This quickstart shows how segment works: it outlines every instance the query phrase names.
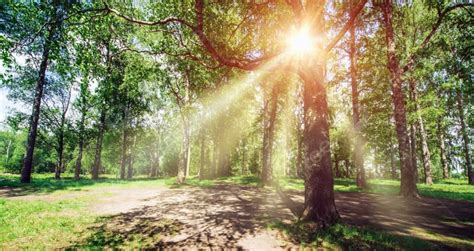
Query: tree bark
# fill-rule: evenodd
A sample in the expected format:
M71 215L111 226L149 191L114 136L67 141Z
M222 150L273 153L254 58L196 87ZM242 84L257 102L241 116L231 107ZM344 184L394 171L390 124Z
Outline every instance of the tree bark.
M64 168L63 164L64 152L64 131L65 115L64 113L61 119L61 124L59 129L60 129L58 137L58 146L57 150L58 156L58 164L56 165L55 174L55 179L60 179L61 173Z
M26 154L24 159L23 166L21 174L21 183L30 183L31 179L31 175L33 162L33 157L35 146L40 115L41 107L41 103L45 81L47 68L49 61L49 56L56 27L55 25L51 25L48 32L49 32L48 37L47 37L43 46L43 51L39 70L38 75L38 80L36 85L35 94L31 118L30 119L30 125L27 142L26 149Z
M417 162L417 143L416 139L417 131L417 122L415 121L411 123L410 128L410 140L411 146L410 144L411 155L411 159L412 165L414 169L414 179L416 183L418 179Z
M123 134L122 135L122 141L121 160L120 178L125 180L126 172L126 165L128 161L127 155L128 151L128 130L126 127L126 122L124 122Z
M356 183L359 188L365 188L366 184L364 164L363 154L364 150L364 144L362 140L362 137L360 121L359 100L359 95L357 77L357 71L356 64L357 60L356 41L356 27L355 25L356 21L350 26L350 37L349 41L350 51L349 55L350 57L350 74L351 80L352 102L352 112L354 135L354 164L357 171Z
M68 111L71 98L72 86L71 87L68 92L68 95L66 100L62 100L62 111L60 121L59 133L58 138L58 163L57 168L55 174L55 179L60 179L61 172L65 172L64 157L64 140L65 134L64 129L65 131L66 116Z
M474 174L472 170L472 161L469 146L470 145L468 132L466 127L464 111L464 102L461 87L457 88L456 89L456 95L458 112L459 120L461 127L461 131L463 142L463 148L465 160L465 164L467 171L468 179L468 183L472 185L474 184Z
M272 156L273 148L274 132L278 100L278 96L279 92L278 88L277 83L271 83L271 93L270 97L265 100L264 108L263 125L263 137L262 160L262 181L264 185L271 185L272 181L273 172L272 167Z
M242 153L242 171L241 169L242 175L247 175L249 174L247 162L247 143L246 138L243 138L242 141L242 147L241 145Z
M189 174L190 154L190 129L189 120L186 115L183 115L183 136L181 152L181 156L178 165L178 174L177 181L178 183L182 183L185 181Z
M204 179L206 176L204 172L205 172L205 162L206 164L205 155L206 151L205 146L205 135L203 131L204 130L201 130L200 137L200 162L199 175L199 179Z
M135 144L136 146L137 135L132 130L132 134L133 140L130 146L129 145L128 158L128 164L127 175L127 179L132 179L133 175L134 154Z
M339 166L339 160L338 155L336 152L334 155L335 174L337 178L340 178L341 176L341 172Z
M330 225L339 220L339 215L336 209L334 198L334 183L331 165L328 108L326 92L324 84L324 73L325 69L324 65L320 62L310 66L310 68L300 72L300 77L302 78L304 86L304 149L305 155L304 159L305 179L305 209L303 215L304 219L315 222L322 226Z
M85 123L85 115L86 111L84 110L81 111L81 116L79 132L79 150L78 155L76 161L76 165L75 172L74 176L75 180L79 180L80 178L81 169L84 144Z
M304 178L304 174L303 157L303 139L301 129L301 127L298 127L297 132L297 147L296 166L296 177L300 178ZM297 125L300 126L300 124Z
M99 177L99 172L101 165L101 155L103 138L105 129L106 113L105 108L102 108L99 124L99 129L97 137L95 152L94 165L93 164L92 175L92 179L96 181Z
M419 108L417 94L416 86L414 81L410 79L409 83L410 85L410 89L412 100L414 107L414 113L416 114L416 118L419 129L422 147L423 165L424 172L425 178L425 183L429 185L433 184L431 172L431 168L430 153L428 146L426 131L425 132L423 120L419 112ZM413 155L412 157L416 159ZM413 147L413 142L412 145Z
M411 159L414 170L414 177L415 183L418 182L418 178L417 151L417 145L418 123L418 119L413 119L415 120L411 122L410 127L410 139L411 147L410 145L411 155ZM412 113L416 113L416 106L414 105L415 101L415 86L413 81L410 81L409 88L409 98L412 103L413 103L412 108Z
M446 179L450 177L449 172L448 164L446 154L446 148L444 140L444 131L441 118L438 118L437 129L437 135L440 151L440 158L441 166L443 173L443 179Z
M405 104L402 88L401 69L399 64L399 60L396 54L393 29L392 24L392 0L386 0L382 6L383 18L386 35L387 55L388 61L387 66L390 73L391 80L392 98L394 109L394 114L399 150L401 173L401 177L400 194L405 197L419 197L414 176L414 168L411 160L410 143L407 130Z
M391 178L393 179L397 179L397 175L395 161L394 159L393 146L394 145L390 144L389 152L390 156L391 173Z

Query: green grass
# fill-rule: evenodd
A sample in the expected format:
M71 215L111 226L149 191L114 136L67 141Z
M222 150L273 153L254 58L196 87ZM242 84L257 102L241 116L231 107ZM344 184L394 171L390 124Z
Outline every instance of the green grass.
M122 187L136 187L159 186L164 186L174 184L174 178L151 179L146 177L137 177L131 180L123 180L108 176L104 176L97 180L93 180L88 177L84 177L77 181L73 179L71 175L63 175L62 179L58 180L54 179L53 175L49 174L33 174L32 177L31 183L27 184L21 183L20 180L19 175L5 174L0 174L0 187L21 188L20 190L15 191L15 195L42 194L57 192L80 191L94 189L98 189L112 185Z
M68 244L68 242L77 238L78 231L93 222L93 217L87 215L87 213L80 211L87 204L88 198L77 198L74 200L63 200L54 202L44 201L20 201L0 199L0 249L26 249L46 249L57 248Z
M437 181L431 186L424 184L417 184L419 192L422 196L447 199L460 200L474 201L474 186L468 185L466 180L454 179L448 179L446 180L441 180ZM376 179L370 179L368 182L368 188L363 192L392 195L397 195L399 191L400 182L396 180ZM334 188L336 192L362 192L362 190L357 187L353 179L344 179L336 178L335 181ZM304 190L304 182L302 179L288 178L281 178L279 181L281 186L286 189L297 190Z
M286 224L279 221L274 221L268 224L268 228L280 230L289 238L295 242L306 248L314 249L321 248L331 250L437 250L438 248L427 241L412 237L391 235L386 233L368 228L351 226L343 224L337 224L324 229L317 229L314 225L302 222L298 222L291 224Z
M52 175L34 174L31 184L20 184L18 175L12 175L0 174L0 187L19 188L14 195L45 194L54 193L56 199L50 201L40 200L22 200L0 199L0 249L12 248L17 249L49 249L70 247L71 243L80 243L84 240L84 236L90 236L87 242L93 246L77 245L78 248L87 248L99 247L108 241L113 242L116 234L102 237L91 232L90 227L107 219L98 218L91 213L84 209L95 202L95 198L80 196L66 198L61 196L76 191L86 191L110 187L119 188L154 187L158 186L179 187L191 186L204 188L224 183L229 183L250 186L262 186L260 180L254 176L240 176L226 177L212 180L206 179L201 180L196 177L190 177L184 184L176 185L175 178L153 179L139 177L132 180L121 180L108 176L96 181L86 178L76 181L66 175L62 180L55 180ZM426 241L414 238L390 235L383 232L370 229L339 224L324 230L314 231L306 224L301 223L287 224L276 221L269 223L269 227L283 231L289 237L300 242L309 247L324 247L330 249L378 249L382 250L391 249L428 250L435 248ZM419 191L423 196L474 201L474 186L467 185L467 181L455 179L438 181L432 186L418 184ZM365 192L384 194L398 194L399 186L399 181L391 180L372 179L368 181L370 186ZM335 179L335 192L363 192L355 186L353 179ZM280 178L279 183L284 189L304 190L304 183L302 179ZM146 238L142 236L138 236L126 241L122 245L142 245ZM441 237L428 235L433 238L438 239ZM99 196L108 196L104 193Z

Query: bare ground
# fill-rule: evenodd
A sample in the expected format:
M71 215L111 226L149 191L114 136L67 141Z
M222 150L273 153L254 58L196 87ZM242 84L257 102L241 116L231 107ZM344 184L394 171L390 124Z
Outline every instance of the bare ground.
M147 247L156 247L166 249L208 249L216 247L229 249L272 250L298 248L300 240L294 237L286 236L275 230L267 229L267 223L275 221L291 224L301 212L303 200L302 192L289 191L278 194L270 190L256 187L226 184L220 184L209 188L186 187L182 188L121 188L76 192L59 195L53 194L41 195L11 196L11 191L3 191L3 196L10 194L9 199L34 200L54 200L86 195L101 197L100 194L108 194L90 205L89 209L99 215L107 215L103 222L93 226L89 229L93 234L83 243L79 243L73 247L90 247L87 245L103 245L111 247L123 245L133 241L138 241ZM392 234L410 236L429 240L443 248L474 248L474 202L456 201L427 198L414 201L409 201L399 197L360 193L337 193L336 203L343 222L353 225L369 227L386 231Z

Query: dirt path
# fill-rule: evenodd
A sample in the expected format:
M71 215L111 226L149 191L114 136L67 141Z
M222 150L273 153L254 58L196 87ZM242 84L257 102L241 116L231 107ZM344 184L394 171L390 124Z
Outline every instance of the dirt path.
M132 242L139 236L147 238L138 241L146 247L175 248L188 248L193 249L216 247L236 249L265 250L292 249L298 246L298 240L290 240L278 232L266 228L267 224L276 220L290 224L302 209L303 197L302 192L286 192L280 195L267 189L247 186L221 184L210 188L185 187L181 188L118 188L99 190L108 195L91 204L90 209L98 215L110 215L103 224L91 227L93 241L95 245L118 246ZM368 226L399 235L412 236L440 243L440 247L470 247L474 241L474 203L426 198L416 201L408 201L398 197L359 193L337 193L336 203L344 223L361 226ZM9 198L13 199L29 199L51 200L63 196L51 195L33 195ZM100 196L99 191L91 191L66 193L69 199L75 196L92 195ZM76 247L88 247L79 243Z

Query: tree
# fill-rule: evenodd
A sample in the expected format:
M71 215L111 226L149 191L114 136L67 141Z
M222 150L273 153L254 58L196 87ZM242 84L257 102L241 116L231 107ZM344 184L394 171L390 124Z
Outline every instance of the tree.
M354 163L357 170L357 175L356 182L357 186L365 189L366 185L364 163L363 154L364 144L362 141L360 118L359 103L359 95L357 73L356 63L357 59L356 38L356 20L352 24L350 28L349 48L350 66L350 70L352 101L352 113L354 132L355 137L354 144ZM355 5L354 1L351 1L351 8L356 6Z

